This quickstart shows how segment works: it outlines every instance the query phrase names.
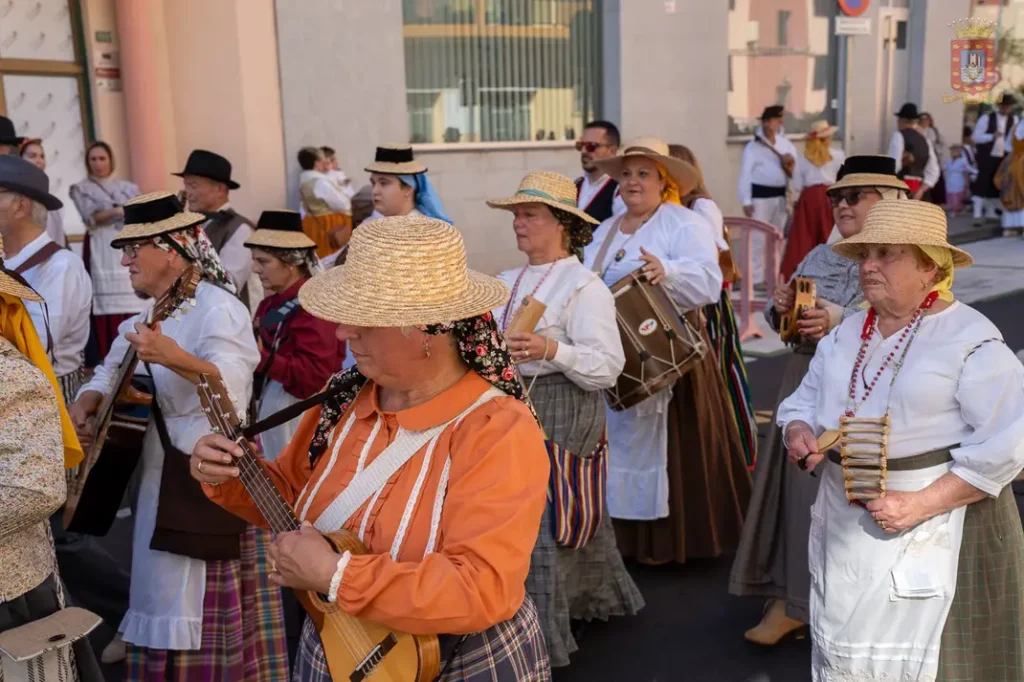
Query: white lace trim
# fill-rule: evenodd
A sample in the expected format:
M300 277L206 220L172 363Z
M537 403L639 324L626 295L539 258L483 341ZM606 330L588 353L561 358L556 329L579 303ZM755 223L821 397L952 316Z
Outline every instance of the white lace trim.
M308 481L301 494L307 494L307 489L309 491L299 516L300 520L305 520L313 499L335 464L337 460L340 447L345 439L355 420L354 409L336 438L329 461L323 472L311 490L309 490L309 484L312 480Z
M433 553L437 539L442 511L450 475L451 463L450 454L446 459L444 467L442 471L435 497L432 513L429 538L424 551L424 558Z
M392 545L391 554L393 560L397 561L399 553L410 523L424 483L430 468L433 453L441 434L439 434L431 439L425 452L421 467L407 501L400 524Z

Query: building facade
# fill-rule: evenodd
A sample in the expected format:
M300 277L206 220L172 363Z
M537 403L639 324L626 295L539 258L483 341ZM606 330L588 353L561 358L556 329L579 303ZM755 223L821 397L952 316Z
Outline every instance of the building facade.
M573 144L587 119L606 118L618 123L625 138L649 134L691 146L702 163L711 190L727 214L739 214L735 191L741 151L765 105L786 104L786 133L799 139L812 121L823 117L842 126L839 142L851 153L884 152L900 103L912 100L931 113L948 140L959 136L964 106L941 99L950 92L950 21L994 9L970 0L868 0L866 35L835 36L838 0L11 0L0 11L0 109L12 118L21 134L44 138L58 195L84 176L84 145L93 138L112 144L121 174L146 189L178 189L177 172L192 148L210 148L232 159L241 189L233 193L232 204L252 218L265 208L296 205L297 149L310 144L336 147L344 169L361 186L377 143L411 141L454 220L465 235L473 267L492 272L519 262L507 214L487 209L484 199L512 193L526 171L547 169L577 176L580 164ZM64 218L71 233L82 232L75 215Z

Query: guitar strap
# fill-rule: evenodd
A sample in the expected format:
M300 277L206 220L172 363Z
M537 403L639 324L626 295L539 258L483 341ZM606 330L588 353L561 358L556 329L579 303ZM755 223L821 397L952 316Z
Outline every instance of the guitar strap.
M774 153L777 157L781 163L784 159L784 155L779 152L774 146L769 143L765 139L760 136L755 134L754 139L759 143L766 147Z
M306 399L288 406L262 420L254 422L241 431L247 440L251 440L257 435L286 423L310 409L323 403L331 397L332 393L325 390Z
M12 271L20 275L32 268L45 262L58 252L64 248L52 241L46 244L38 251L17 267ZM44 301L43 303L46 339L46 352L54 360L56 358L51 355L55 350L49 322L49 316L48 307Z

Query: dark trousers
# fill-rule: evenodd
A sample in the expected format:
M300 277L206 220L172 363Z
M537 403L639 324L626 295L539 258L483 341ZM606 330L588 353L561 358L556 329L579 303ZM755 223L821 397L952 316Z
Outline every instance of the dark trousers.
M128 608L129 598L130 573L92 536L65 531L62 522L63 508L50 518L60 575L65 585L68 604L84 608L100 616L106 624L116 631Z

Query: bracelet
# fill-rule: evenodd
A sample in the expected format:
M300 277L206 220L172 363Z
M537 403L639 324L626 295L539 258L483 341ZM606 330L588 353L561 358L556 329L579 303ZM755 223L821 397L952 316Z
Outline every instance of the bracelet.
M345 568L346 568L351 558L351 552L347 551L338 559L336 571L332 577L328 593L328 601L334 604L337 600L338 593Z

